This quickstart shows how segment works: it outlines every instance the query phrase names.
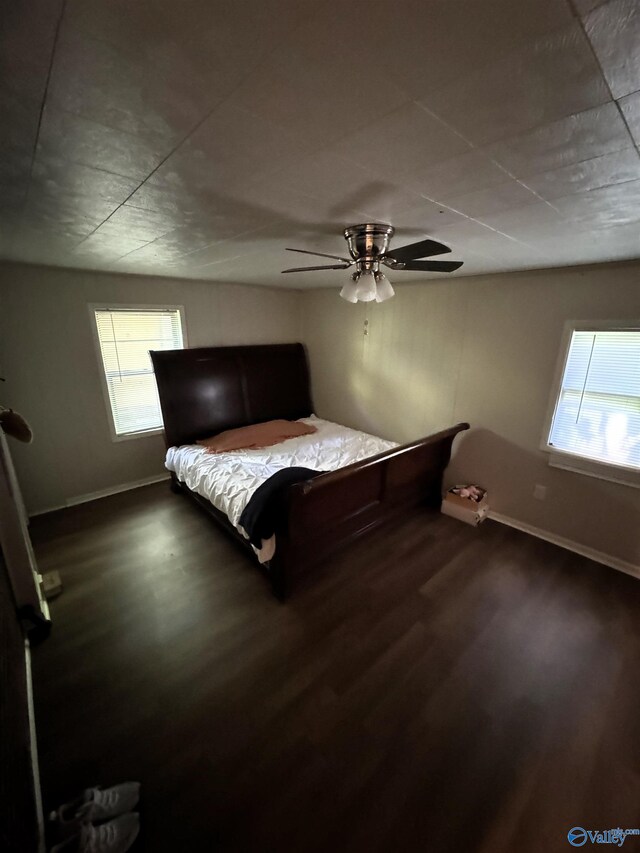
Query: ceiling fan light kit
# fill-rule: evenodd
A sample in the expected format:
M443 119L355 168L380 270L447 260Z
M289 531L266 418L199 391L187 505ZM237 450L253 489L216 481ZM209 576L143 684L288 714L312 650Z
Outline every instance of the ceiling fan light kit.
M387 277L381 272L366 271L353 273L340 292L340 296L347 301L352 303L373 301L382 302L394 296L394 291Z
M395 270L442 272L452 272L463 266L461 261L427 261L422 259L450 252L450 248L439 242L428 239L389 251L389 243L395 231L391 224L369 223L349 227L344 230L344 236L347 242L351 258L299 249L286 248L290 251L333 259L342 262L338 264L286 269L282 273L314 271L319 270L356 268L340 292L341 297L351 303L376 301L381 303L395 295L390 281L379 268L381 264Z

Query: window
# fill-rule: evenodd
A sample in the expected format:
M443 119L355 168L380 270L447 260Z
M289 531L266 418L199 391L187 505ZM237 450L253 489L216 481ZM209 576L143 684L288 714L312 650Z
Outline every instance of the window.
M617 328L604 326L580 328L572 324L558 388L554 396L554 408L546 436L546 449L552 452L551 464L622 482L640 485L640 328Z
M95 326L102 365L106 396L108 400L114 438L125 438L162 429L163 425L155 379L149 354L150 350L178 349L183 347L182 317L180 307L113 307L91 306L95 319Z

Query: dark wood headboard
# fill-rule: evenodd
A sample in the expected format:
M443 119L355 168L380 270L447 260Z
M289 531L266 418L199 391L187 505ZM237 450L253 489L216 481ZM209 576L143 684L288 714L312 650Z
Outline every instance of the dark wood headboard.
M228 429L280 418L292 420L308 416L313 412L306 353L302 344L212 347L151 352L163 418L167 447L188 444Z

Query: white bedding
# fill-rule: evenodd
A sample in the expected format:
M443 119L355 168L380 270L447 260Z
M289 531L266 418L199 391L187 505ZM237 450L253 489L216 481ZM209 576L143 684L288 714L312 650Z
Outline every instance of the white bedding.
M245 535L238 523L244 509L255 490L277 471L287 467L300 466L320 471L333 471L395 447L397 443L386 440L312 416L300 420L317 427L316 433L287 440L271 447L216 454L210 454L197 444L168 448L165 466L193 491L208 499L217 509L225 513L234 526ZM258 552L261 561L271 558L273 547L264 553Z

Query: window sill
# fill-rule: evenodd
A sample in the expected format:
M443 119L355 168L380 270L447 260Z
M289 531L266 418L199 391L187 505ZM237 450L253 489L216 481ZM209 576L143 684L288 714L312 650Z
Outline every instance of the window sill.
M156 429L148 430L118 435L112 432L112 442L118 442L139 438L141 438L163 434L163 428L158 428Z
M549 466L611 482L636 488L640 488L640 473L638 469L601 462L574 454L569 453L546 447L546 451L549 455Z

